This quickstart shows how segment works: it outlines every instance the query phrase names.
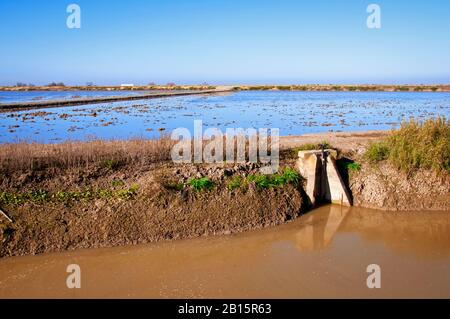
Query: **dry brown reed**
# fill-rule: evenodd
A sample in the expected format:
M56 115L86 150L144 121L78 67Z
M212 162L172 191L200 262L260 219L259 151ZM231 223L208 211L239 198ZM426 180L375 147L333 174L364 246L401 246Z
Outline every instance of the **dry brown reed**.
M30 144L24 143L0 145L0 172L6 174L9 172L21 170L30 170L54 168L63 168L78 167L103 164L110 166L122 164L132 164L142 165L155 162L165 161L170 159L170 150L175 142L168 137L161 137L163 138L152 140L139 139L127 140L97 140L86 142L68 142L57 144Z

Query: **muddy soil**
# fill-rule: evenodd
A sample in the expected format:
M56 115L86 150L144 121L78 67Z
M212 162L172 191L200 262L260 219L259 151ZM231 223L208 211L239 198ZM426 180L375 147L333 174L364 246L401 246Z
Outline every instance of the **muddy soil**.
M399 211L410 210L408 211L427 210L441 210L450 211L450 176L443 174L439 175L429 170L420 170L410 174L400 171L388 163L384 162L372 166L368 163L364 163L362 169L358 172L350 172L350 188L352 193L354 206L386 210Z
M0 223L0 257L20 255L37 254L82 248L105 247L205 236L234 233L281 224L298 217L305 209L302 186L287 185L261 190L250 184L229 191L227 184L233 176L246 176L259 171L258 167L252 164L227 167L186 165L181 167L169 165L155 165L135 171L132 167L122 167L116 170L107 170L99 167L88 170L72 169L57 173L42 172L4 178L2 187L3 191L46 189L50 194L62 189L69 190L95 189L111 187L112 181L121 181L119 188L126 189L131 185L139 185L135 195L123 198L97 198L83 199L72 202L59 202L49 201L43 202L29 201L19 204L11 204L1 206L15 222L10 223L3 219ZM207 176L215 183L211 190L196 191L189 186L177 187L190 179Z

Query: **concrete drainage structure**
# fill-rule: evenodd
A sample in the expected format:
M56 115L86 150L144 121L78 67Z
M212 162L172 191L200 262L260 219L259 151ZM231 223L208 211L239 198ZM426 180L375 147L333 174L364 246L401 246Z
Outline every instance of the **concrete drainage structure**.
M306 193L314 206L320 203L329 202L348 206L352 205L349 193L336 167L336 160L337 154L336 150L327 149L325 150L320 150L300 151L298 155L297 167L300 172L307 180Z

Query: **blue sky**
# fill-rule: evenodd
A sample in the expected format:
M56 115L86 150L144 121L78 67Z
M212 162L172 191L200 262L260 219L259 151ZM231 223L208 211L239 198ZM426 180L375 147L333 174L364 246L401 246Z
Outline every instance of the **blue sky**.
M124 83L146 84L150 82L203 83L222 84L257 83L450 83L450 0L385 0L317 0L313 1L289 0L268 1L264 0L109 0L0 0L0 85L11 85L19 81L45 85L52 81L62 81L68 84L83 84L89 81L108 85ZM366 8L371 2L381 6L382 29L368 29ZM66 8L71 2L81 6L81 29L68 29Z

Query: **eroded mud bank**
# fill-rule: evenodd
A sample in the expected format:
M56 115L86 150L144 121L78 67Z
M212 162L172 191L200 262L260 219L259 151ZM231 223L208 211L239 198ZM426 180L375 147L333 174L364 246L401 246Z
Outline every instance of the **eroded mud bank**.
M157 158L142 152L139 144L135 156L130 147L125 153L133 158L122 161L124 155L118 151L126 148L127 143L108 145L98 144L93 151L97 157L83 163L83 158L90 158L89 152L79 158L74 159L55 150L39 160L42 165L32 166L36 159L27 164L26 153L15 150L12 154L22 154L20 159L3 161L0 183L0 207L14 219L12 223L0 217L0 257L33 254L96 247L107 247L240 232L282 224L296 218L310 209L304 190L306 180L284 173L286 167L295 168L296 150L291 148L306 141L296 136L288 148L282 151L280 172L276 177L262 178L257 164L225 165L175 165L165 158L166 146L160 144L151 152L160 154ZM439 210L450 211L450 179L448 175L438 175L428 170L420 170L412 174L403 173L385 162L374 164L365 163L361 156L365 144L358 134L354 144L351 136L345 136L345 143L335 144L340 149L342 158L353 160L361 167L357 170L341 167L341 173L351 191L355 206L398 211ZM322 141L324 136L318 135L316 141ZM308 136L307 142L314 142L312 136Z
M125 167L115 170L101 168L89 170L73 169L46 177L44 172L39 175L14 176L3 181L3 208L14 219L13 223L2 220L0 235L1 245L0 256L22 255L85 248L115 246L241 232L281 224L297 217L305 210L302 185L290 182L274 187L262 187L256 182L248 182L248 176L260 176L256 165L240 165L227 168L188 165L182 168L169 165L154 165L150 168L135 170L131 167ZM206 189L192 187L188 182L194 179L199 180L205 177L212 182ZM14 187L7 187L8 182L14 184L22 191L14 193ZM37 192L38 188L46 191Z

